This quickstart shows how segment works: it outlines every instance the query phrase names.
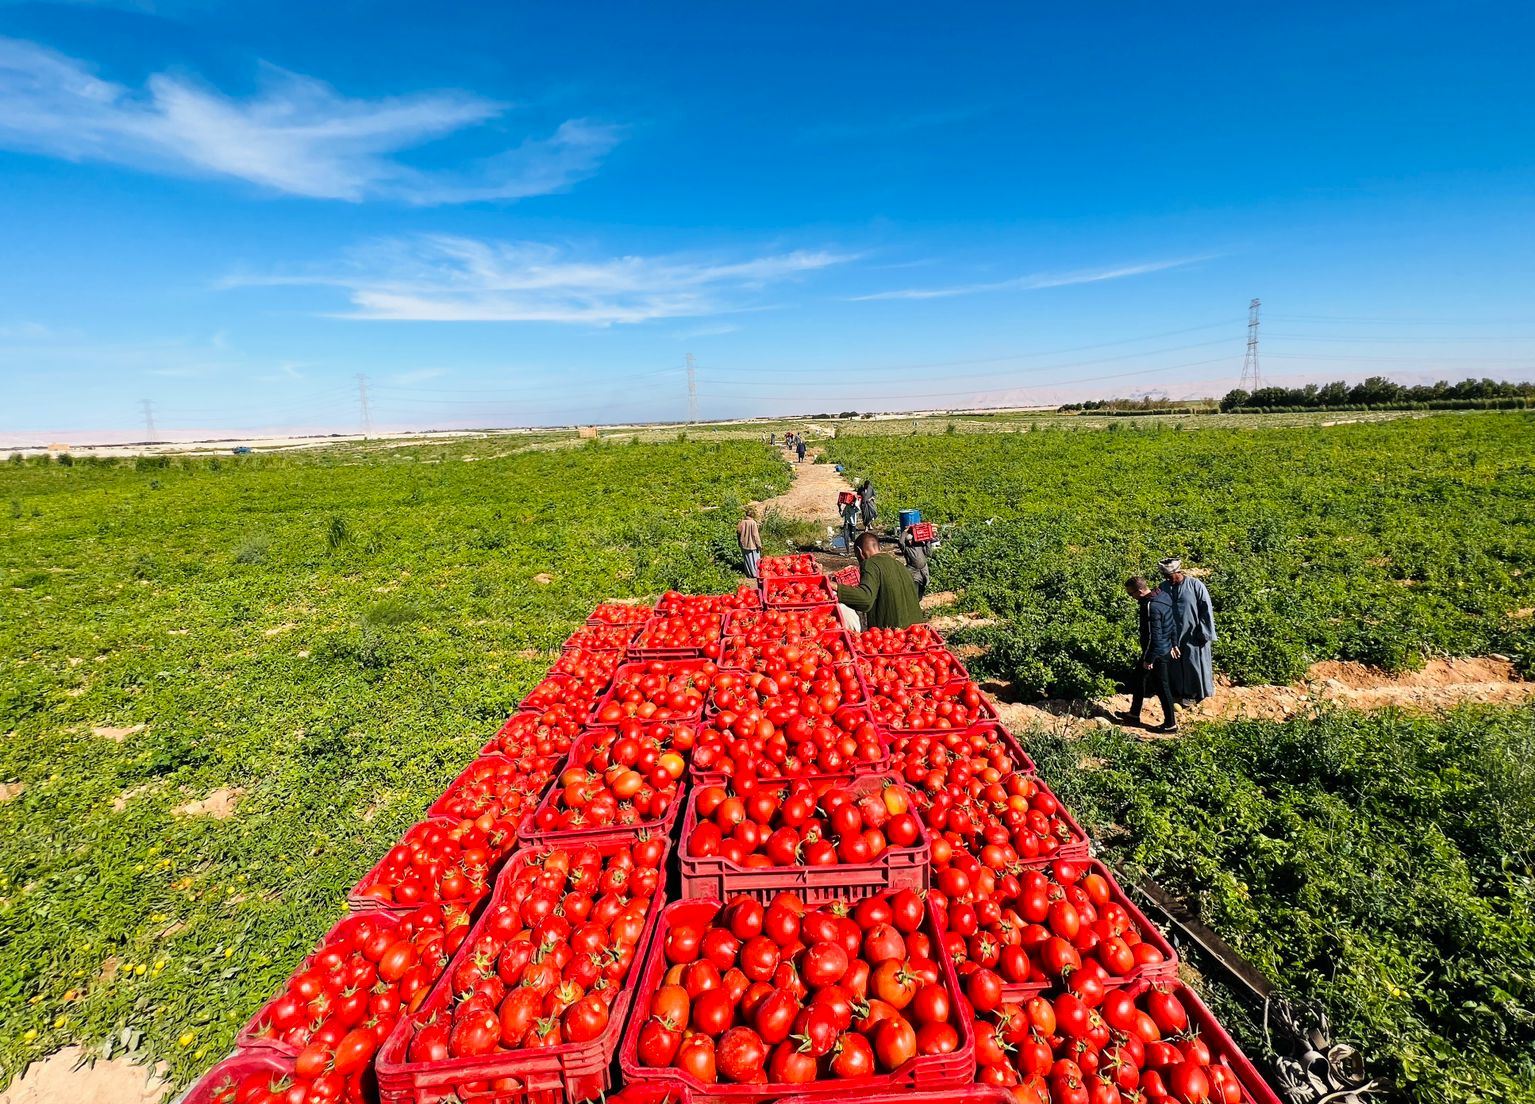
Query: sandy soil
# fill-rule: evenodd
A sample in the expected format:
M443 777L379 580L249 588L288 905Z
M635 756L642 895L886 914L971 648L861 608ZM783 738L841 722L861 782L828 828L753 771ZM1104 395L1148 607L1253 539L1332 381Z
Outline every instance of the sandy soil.
M187 803L172 810L177 814L191 816L208 816L220 821L232 817L245 792L244 788L234 787L219 787L210 792L206 797Z
M74 1069L85 1053L79 1047L68 1047L31 1066L0 1095L0 1104L157 1104L165 1095L167 1086L158 1070L134 1064L125 1058L96 1062L91 1066Z
M786 494L765 501L761 505L793 520L821 522L829 526L840 526L840 519L836 505L836 497L839 492L853 489L851 483L830 464L814 464L813 459L823 451L812 447L803 463L795 463L792 452L784 448L783 455L793 471L793 484Z
M1238 687L1218 684L1215 695L1191 709L1180 710L1181 724L1205 720L1254 719L1280 720L1307 713L1322 703L1357 709L1395 708L1433 714L1467 702L1514 704L1535 699L1535 682L1520 681L1509 661L1499 656L1430 660L1421 671L1394 676L1361 664L1330 661L1313 665L1304 680L1287 686ZM1112 714L1129 708L1130 696L1123 693L1098 702L1054 700L1028 703L1009 700L1011 686L1001 682L985 684L1006 724L1023 728L1035 727L1069 734L1088 727L1113 725ZM1160 722L1160 709L1154 700L1146 704L1142 717L1149 726ZM1141 734L1145 729L1127 729Z

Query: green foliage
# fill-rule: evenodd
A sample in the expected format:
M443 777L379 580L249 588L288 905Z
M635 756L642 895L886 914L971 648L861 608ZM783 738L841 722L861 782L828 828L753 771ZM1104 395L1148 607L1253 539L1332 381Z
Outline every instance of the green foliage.
M11 464L0 469L0 495L19 504L0 531L0 777L24 787L0 808L0 1084L32 1061L69 1043L166 1062L183 1081L228 1050L237 1029L339 914L345 892L444 788L548 667L548 657L599 599L657 593L668 586L722 591L738 579L709 549L733 538L735 515L723 507L783 492L788 473L765 444L694 438L683 444L537 449L486 459L483 442L443 448L440 442L392 449L226 459L218 472L209 463ZM224 821L174 811L224 785L245 790L234 816ZM331 539L339 518L349 539Z
M832 441L833 457L859 479L872 475L891 507L918 507L929 520L958 524L933 562L934 588L963 590L965 604L1001 618L991 671L1050 695L1096 694L1124 675L1134 651L1135 618L1120 586L1127 575L1153 573L1157 559L1174 553L1207 572L1221 638L1214 650L1217 669L1240 683L1289 682L1323 659L1357 660L1395 671L1419 666L1427 653L1519 652L1526 638L1510 615L1535 601L1535 415L1491 413L1446 415L1325 427L1195 428L1185 432L1058 432L862 437Z
M1438 719L1383 713L1332 712L1284 723L1254 721L1200 727L1176 741L1145 743L1113 729L1073 742L1038 734L1027 748L1094 837L1107 842L1113 858L1148 874L1190 903L1199 916L1281 985L1326 1007L1339 1037L1363 1044L1416 1101L1535 1101L1535 708L1464 709Z

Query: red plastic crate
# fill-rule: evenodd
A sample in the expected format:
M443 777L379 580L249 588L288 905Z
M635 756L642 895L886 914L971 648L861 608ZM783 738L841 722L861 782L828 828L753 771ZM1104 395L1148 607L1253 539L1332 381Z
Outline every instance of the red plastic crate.
M851 669L857 689L849 692L839 705L839 709L848 706L861 707L868 706L870 699L869 689L861 671L855 662L849 661L831 664L832 668L847 667ZM711 717L722 711L717 701L718 685L711 685L706 701L706 715ZM760 673L754 670L730 669L722 669L720 674L738 677L747 677Z
M834 607L823 603L804 607L779 607L756 610L733 611L726 615L722 631L723 636L748 636L775 628L780 620L792 615L802 623L808 618L814 618L804 631L790 633L785 626L783 631L774 632L774 639L804 638L808 632L842 630L842 625Z
M936 535L936 529L933 523L924 521L913 524L909 529L912 541L916 543L930 543Z
M570 675L549 674L518 704L519 711L542 711L556 705L567 705L579 711L590 709L606 690L606 681L601 685L586 683Z
M275 1079L292 1074L295 1057L268 1050L237 1051L213 1066L181 1099L182 1104L233 1104L233 1089L240 1079L252 1073L267 1072Z
M871 642L878 638L882 640L886 632L880 632L877 637L867 631L854 636L855 645L860 654L895 654L918 651L924 651L945 646L945 642L941 634L926 623L920 623L903 630L894 630L900 633L900 646L892 651L882 653L874 648Z
M615 670L609 689L591 708L592 725L603 725L615 722L601 722L600 716L603 709L617 698L621 684L627 675L640 673L653 662L661 662L664 673L671 674L700 670L707 664L713 664L712 660L694 657L657 660L636 660L622 665ZM704 704L700 703L700 709L685 716L657 718L670 721L697 721L703 714ZM706 703L708 696L706 692L704 698Z
M812 867L807 866L748 868L718 857L691 858L685 851L698 822L696 789L688 798L679 851L682 899L727 899L738 894L748 894L765 905L780 891L789 891L812 905L834 900L856 901L882 892L906 889L926 891L931 863L931 847L926 827L917 815L921 839L912 847L889 847L873 863ZM849 788L861 796L897 781L890 775L870 775L851 780ZM788 784L762 787L782 792Z
M628 656L632 659L663 659L700 657L717 655L719 642L723 633L724 615L708 615L714 626L706 637L685 645L671 645L648 642L657 627L676 619L676 615L656 614L643 625L627 649Z
M651 617L652 609L648 604L634 604L614 602L599 604L585 622L586 626L639 625Z
M766 606L773 608L798 608L835 603L835 592L828 578L823 575L818 577L806 576L767 578L763 580L763 596ZM803 587L811 583L808 594L790 596L788 591Z
M818 1081L796 1086L766 1082L757 1084L701 1083L680 1069L656 1069L640 1065L637 1054L638 1035L645 1016L635 1015L625 1031L618 1057L624 1083L630 1084L657 1077L682 1083L691 1093L692 1104L764 1104L790 1095L820 1102L832 1096L861 1101L866 1098L906 1090L930 1090L968 1087L975 1075L975 1040L969 1016L957 1015L953 1023L960 1035L960 1046L950 1054L914 1057L895 1071L858 1078ZM719 900L692 900L671 904L665 911L640 975L638 990L647 995L658 989L665 972L665 935L674 921L704 926L723 906ZM948 955L937 955L941 981L959 1007L960 985ZM932 906L928 904L925 929L937 947L942 945Z
M428 818L451 817L456 819L458 815L449 808L458 790L469 784L479 781L488 772L492 773L499 765L515 763L511 757L501 754L483 754L466 766L440 796L428 808L426 814ZM537 796L541 795L555 776L564 758L553 762L537 787Z
M625 650L638 631L638 625L615 625L603 623L596 625L585 624L570 635L561 647L563 651L581 650L592 651Z
M761 608L762 597L756 583L743 583L735 591L720 595L686 595L670 590L658 599L652 612L663 615L682 613L697 613L722 614L732 609L751 608Z
M849 768L832 771L797 774L793 777L814 781L834 779L844 779L852 775L888 773L892 761L890 735L876 726L882 753L877 759L867 762L860 761L849 765ZM725 770L699 768L691 758L689 764L689 780L692 787L710 784L728 784L732 775ZM860 715L860 724L864 718L872 722L866 707L852 706ZM707 724L699 728L699 742L703 742L710 730ZM772 783L779 780L775 778L765 778L764 782Z
M380 1104L433 1104L453 1097L455 1084L515 1079L522 1089L462 1093L456 1098L510 1104L526 1100L530 1104L554 1104L600 1098L614 1086L610 1070L637 986L633 983L651 946L665 906L664 883L651 902L626 983L611 1006L609 1023L603 1034L590 1042L448 1059L439 1063L412 1063L407 1060L408 1047L417 1026L435 1012L448 1008L453 998L452 977L462 954L470 953L492 916L497 895L512 884L512 877L499 878L490 905L480 917L417 1013L400 1019L378 1051L375 1068L378 1080ZM519 850L506 870L513 873L544 848ZM604 857L628 847L624 842L596 845ZM667 857L663 848L662 870Z
M353 933L361 924L370 923L391 932L401 924L410 910L402 909L397 912L374 912L356 913L345 916L320 939L294 972L296 974L308 969L316 957L329 946L349 943ZM236 1049L265 1052L292 1057L297 1055L299 1049L262 1032L262 1025L269 1010L284 994L280 992L265 1004L241 1029L236 1037Z
M594 681L598 678L609 679L612 673L624 660L625 652L615 649L565 648L559 655L549 669L548 674L577 676L581 667L585 667L592 673L588 676ZM607 689L605 680L600 688Z
M1213 1063L1223 1064L1232 1071L1244 1092L1244 1104L1282 1104L1281 1099L1214 1015L1191 988L1181 981L1172 980L1155 983L1165 985L1176 995L1187 1011L1191 1026L1210 1049ZM1151 981L1141 981L1126 990L1136 998L1153 986Z
M802 650L809 650L821 663L834 664L850 662L855 658L849 634L843 629L825 629L815 636L781 641L759 642L743 636L729 636L722 641L720 663L722 669L738 672L759 670L762 666L762 652L764 647L786 644L798 644Z
M1073 859L1072 861L1085 862L1089 870L1105 878L1110 888L1110 900L1124 908L1144 941L1157 948L1165 957L1165 961L1154 965L1138 966L1128 974L1120 977L1111 977L1104 983L1110 987L1129 986L1133 984L1176 978L1178 968L1178 958L1175 950L1163 934L1131 900L1104 864L1094 859ZM1048 978L1038 978L1025 982L1003 982L1002 988L1005 1000L1017 1002L1052 988L1053 984ZM1044 869L1049 863L1033 862L1022 865Z
M956 681L970 680L971 676L964 664L946 648L939 647L917 652L859 654L857 660L865 681L872 689L875 682L875 665L936 658L945 666L947 672L940 685L946 685ZM913 683L901 683L909 689L913 689Z
M808 553L763 557L759 565L759 574L762 579L783 576L800 576L817 574L821 571L813 556Z
M546 719L550 721L548 725L556 743L564 742L563 754L568 752L570 744L585 726L587 710L567 707L555 707L543 710L520 710L509 717L494 736L481 750L480 755L520 753L546 724Z
M539 813L546 807L553 804L561 791L559 785L551 786L540 801L523 819L518 828L519 844L525 847L547 847L631 841L643 831L670 838L681 807L688 798L687 781L685 775L679 782L676 798L664 816L660 820L643 821L630 825L613 825L545 832L540 832L533 826ZM557 779L568 769L574 768L577 757L589 746L601 740L613 740L617 734L616 728L594 728L583 734L572 748L563 765L553 777Z
M951 731L955 728L966 729L985 724L1000 724L1000 718L987 696L982 691L980 704L975 718L968 724L952 726L948 728L906 728L888 725L876 718L876 723L885 731L893 735L934 734ZM957 683L971 681L967 680L954 680L942 689L952 689ZM872 694L870 700L872 706L873 698Z
M386 911L401 912L413 910L424 904L442 903L435 898L427 898L419 901L406 903L381 901L374 898L363 896L363 892L375 882L388 858L387 852L348 893L347 904L352 911L360 913L374 913ZM475 896L456 899L454 903L472 911L489 892L494 881L497 868L511 850L510 846L501 855L493 857L489 866L486 888ZM412 833L428 824L434 824L448 829L460 824L459 818L445 817L428 817L409 828L401 841L409 838Z
M851 587L857 587L861 580L861 568L855 564L841 569L829 575L834 583Z
M957 731L967 736L972 736L979 731L991 741L1002 744L1014 762L1013 773L1032 775L1038 780L1036 765L1008 730L1001 723L987 722ZM949 734L916 733L900 735L892 738L891 742L896 762L899 763L907 741L928 737L940 738Z

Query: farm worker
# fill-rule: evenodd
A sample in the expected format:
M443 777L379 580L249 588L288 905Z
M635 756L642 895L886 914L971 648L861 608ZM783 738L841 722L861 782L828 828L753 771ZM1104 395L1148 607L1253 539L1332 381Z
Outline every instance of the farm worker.
M1165 580L1162 589L1167 592L1173 603L1178 645L1182 655L1173 671L1173 690L1182 704L1191 705L1211 696L1214 688L1211 646L1217 639L1210 594L1203 581L1183 573L1180 558L1170 557L1159 562L1159 569Z
M846 549L853 553L857 534L857 521L859 514L858 502L855 498L843 504L840 508L843 527L843 535Z
M906 568L891 555L880 552L880 543L877 534L866 532L858 537L854 550L860 565L860 583L856 586L838 585L836 590L839 606L851 613L862 614L867 628L899 629L925 621L915 583ZM845 625L848 618L843 614Z
M807 445L803 436L797 435L795 445L798 461L802 463L805 459L807 450Z
M770 446L776 445L776 433L770 431Z
M761 541L759 527L754 506L747 506L737 529L738 543L742 552L745 573L752 578L758 578L761 554Z
M871 530L877 517L875 491L870 480L866 479L858 489L860 507L865 531Z
M1120 722L1139 725L1148 682L1159 700L1163 714L1163 724L1153 731L1165 733L1178 732L1172 684L1172 672L1180 657L1180 650L1177 644L1175 615L1171 596L1161 589L1153 590L1142 576L1132 576L1125 584L1126 592L1138 602L1139 653L1135 671L1131 679L1132 699L1129 711L1115 715Z
M907 567L917 586L919 598L924 596L930 579L927 547L912 538L910 525L899 532L898 541Z

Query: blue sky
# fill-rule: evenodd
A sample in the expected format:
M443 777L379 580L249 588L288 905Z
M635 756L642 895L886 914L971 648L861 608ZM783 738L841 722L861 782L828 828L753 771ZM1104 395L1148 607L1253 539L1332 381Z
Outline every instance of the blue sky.
M1263 373L1273 383L1386 374L1402 379L1535 376L1535 83L1528 57L1535 15L1518 3L1076 5L196 3L0 3L0 441L142 435L141 400L151 400L159 434L357 429L357 373L365 373L377 428L675 419L686 415L685 353L695 354L703 417L851 409L958 407L1144 393L1221 394L1240 376L1248 298L1264 299Z

